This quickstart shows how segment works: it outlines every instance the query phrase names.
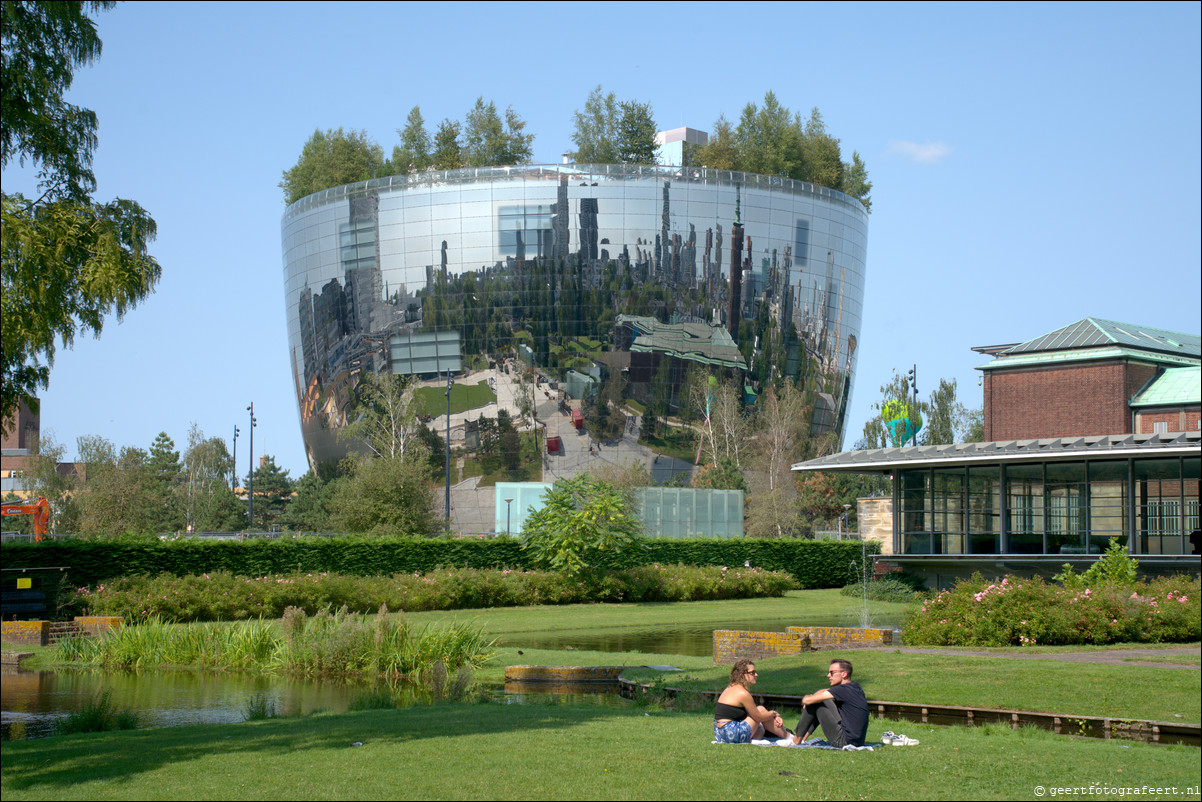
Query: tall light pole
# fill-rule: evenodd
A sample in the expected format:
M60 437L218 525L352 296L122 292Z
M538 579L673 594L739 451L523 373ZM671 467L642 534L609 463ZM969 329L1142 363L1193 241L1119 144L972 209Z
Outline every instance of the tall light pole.
M236 447L238 435L240 430L237 425L234 426L233 443L233 449L231 479L231 484L230 488L232 492L236 492Z
M509 535L510 534L511 512L511 504L514 499L512 497L508 497L504 499L507 505L507 521L506 534Z
M914 402L913 410L917 413L918 407L918 390L916 382L916 364L914 364L908 374L909 383L910 383L913 394ZM916 446L916 439L917 429L915 429L912 438L912 446Z
M253 474L254 470L253 461L253 431L257 424L257 420L254 415L253 410L253 401L247 408L249 413L250 421L250 430L249 434L250 440L249 477L248 494L249 498L248 519L248 530L253 528Z
M446 391L447 405L446 442L445 460L446 464L445 509L445 518L449 528L450 518L450 444L451 400L450 395L453 382L453 374L448 370Z

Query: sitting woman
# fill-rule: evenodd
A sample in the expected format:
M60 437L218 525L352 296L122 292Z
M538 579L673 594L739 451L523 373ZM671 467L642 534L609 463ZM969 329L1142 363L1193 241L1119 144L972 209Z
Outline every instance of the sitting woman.
M783 738L786 734L781 717L776 713L756 704L748 688L757 681L758 675L751 660L744 658L736 662L730 673L730 683L717 700L714 722L714 740L720 743L745 743L764 738L766 734L770 737Z

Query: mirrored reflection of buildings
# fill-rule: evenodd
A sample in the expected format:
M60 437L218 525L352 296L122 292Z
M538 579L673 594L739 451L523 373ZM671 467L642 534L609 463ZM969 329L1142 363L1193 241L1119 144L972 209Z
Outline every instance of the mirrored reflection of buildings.
M646 398L654 381L668 381L673 407L686 402L680 389L689 367L697 364L741 381L752 391L780 373L799 381L813 399L812 433L842 435L854 374L865 280L868 217L861 203L837 191L777 177L667 166L553 165L469 169L391 177L335 188L303 198L286 209L282 223L285 293L291 362L305 443L311 464L340 457L347 450L336 434L346 424L358 375L366 371L433 378L525 351L545 382L567 382L570 370L603 382L609 369L625 371L627 398Z

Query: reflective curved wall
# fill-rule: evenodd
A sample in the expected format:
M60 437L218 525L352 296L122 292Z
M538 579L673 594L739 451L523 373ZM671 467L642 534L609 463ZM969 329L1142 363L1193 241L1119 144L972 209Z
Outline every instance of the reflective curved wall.
M740 353L732 357L753 387L773 370L796 378L817 398L811 431L841 436L853 379L865 280L868 216L859 202L837 191L787 179L705 169L595 165L556 165L471 169L378 179L319 192L291 204L281 221L290 360L310 464L340 457L347 448L336 439L351 403L350 393L361 369L432 376L479 363L478 355L505 356L520 341L546 380L565 380L564 348L575 338L606 351L639 350L634 341L648 326L628 322L623 336L617 315L653 317L668 328L690 324L685 340L710 327L715 350L733 340Z

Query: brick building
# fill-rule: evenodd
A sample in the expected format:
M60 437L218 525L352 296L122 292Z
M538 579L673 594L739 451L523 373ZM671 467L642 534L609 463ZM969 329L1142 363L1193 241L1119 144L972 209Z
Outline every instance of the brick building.
M1136 420L1140 409L1165 425L1156 431L1197 431L1199 406L1198 371L1202 353L1198 336L1091 318L1084 319L1027 342L1009 345L977 347L972 350L994 357L992 362L982 366L985 440L992 441L1140 433Z
M890 544L888 562L926 576L929 585L942 588L977 571L993 576L1006 572L1052 576L1067 562L1083 568L1095 561L1113 538L1125 543L1145 572L1200 572L1199 490L1202 483L1202 337L1089 318L1024 343L974 348L994 359L982 367L986 442L846 452L795 465L794 470L881 474L892 477L891 530L878 533Z

